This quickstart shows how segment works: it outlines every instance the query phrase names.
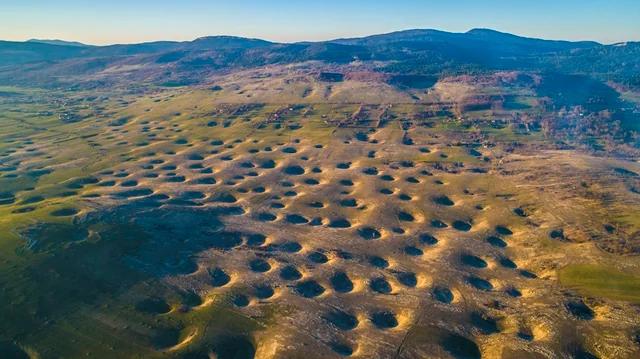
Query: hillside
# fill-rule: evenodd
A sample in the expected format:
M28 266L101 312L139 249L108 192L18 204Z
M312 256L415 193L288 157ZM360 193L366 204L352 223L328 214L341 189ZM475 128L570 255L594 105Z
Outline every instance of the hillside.
M132 78L139 80L145 77L152 84L173 83L178 76L184 84L194 84L204 76L240 68L250 68L273 64L290 64L312 61L341 64L357 61L369 63L377 72L408 73L438 76L447 73L482 72L500 70L557 71L569 74L580 73L635 86L639 62L637 44L619 45L604 45L593 42L554 41L526 38L486 29L475 29L465 33L452 33L434 30L409 30L354 39L339 39L325 42L284 44L255 39L221 36L206 37L186 42L163 41L137 44L83 47L59 42L0 42L0 84L7 85L28 83L48 87L75 85L96 86L95 82L86 83L86 75L97 75L114 68L122 67L135 68ZM123 83L127 80L118 78L117 82Z

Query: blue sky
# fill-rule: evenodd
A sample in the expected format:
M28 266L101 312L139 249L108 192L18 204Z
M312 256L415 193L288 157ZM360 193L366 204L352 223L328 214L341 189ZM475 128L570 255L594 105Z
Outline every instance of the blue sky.
M200 0L111 0L107 1L73 0L0 0L0 40L25 40L31 38L64 39L96 44L127 43L160 40L190 40L201 36L222 34L255 37L286 42L357 36L414 28L433 28L450 31L463 32L475 27L483 27L528 36L554 39L595 40L606 43L640 39L640 0L442 0L368 0L288 0L236 0L232 1Z

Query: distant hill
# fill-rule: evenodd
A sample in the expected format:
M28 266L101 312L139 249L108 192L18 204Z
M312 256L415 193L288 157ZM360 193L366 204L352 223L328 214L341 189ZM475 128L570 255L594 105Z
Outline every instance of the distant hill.
M246 49L251 48L264 47L274 45L274 43L265 40L246 38L231 36L211 36L207 37L202 37L186 44L186 47L197 49L202 49L206 48L213 49L218 49L241 48Z
M54 40L40 39L31 39L26 42L41 43L53 45L70 46L87 47L92 45L87 45L79 42L69 41L60 40L52 39Z
M519 70L587 75L636 87L640 62L637 43L606 45L588 41L574 42L528 38L488 29L474 29L464 33L454 33L430 29L414 29L364 37L317 42L304 42L288 44L231 36L211 36L183 42L168 41L102 46L91 46L58 40L31 40L27 42L0 41L0 84L30 84L42 86L63 86L65 81L84 82L83 76L95 74L111 67L125 66L131 70L127 77L113 75L108 83L130 81L160 83L197 83L207 75L236 68L248 68L272 64L286 64L310 61L321 61L331 64L345 64L356 60L367 63L377 71L387 73L425 75L433 76L502 70Z
M418 47L425 44L438 44L443 43L461 48L478 49L482 46L491 45L491 50L503 53L528 52L551 52L572 49L597 47L602 45L596 42L577 42L546 40L522 37L489 29L473 29L465 33L453 33L430 29L414 29L358 38L334 40L330 42L352 45L377 46L399 46Z
M83 47L55 45L37 42L22 42L0 41L0 66L17 65L28 63L46 62L57 61L61 61L82 56Z

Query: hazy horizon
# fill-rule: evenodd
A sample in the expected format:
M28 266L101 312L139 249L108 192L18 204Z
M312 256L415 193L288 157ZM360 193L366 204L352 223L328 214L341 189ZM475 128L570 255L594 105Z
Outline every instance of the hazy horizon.
M15 41L19 42L36 41L61 41L73 43L78 43L91 46L100 46L121 45L158 42L162 41L177 42L186 42L193 41L200 38L209 37L225 36L234 37L263 40L278 43L320 42L325 41L329 41L347 38L354 38L380 35L390 33L417 30L434 30L455 33L465 33L475 29L486 29L523 37L548 40L569 41L575 42L586 41L593 41L605 44L611 44L627 42L635 42L640 41L635 39L610 42L603 42L587 38L583 39L550 38L531 35L527 35L485 27L476 27L461 31L452 31L435 28L411 28L392 30L388 31L350 36L345 36L311 40L305 39L290 41L281 41L255 36L248 36L224 33L214 34L205 34L191 38L183 39L168 39L162 38L139 41L124 42L102 43L92 43L81 41L76 39L36 37L17 40L0 39L0 41Z
M568 0L560 3L548 0L525 4L499 0L478 2L466 0L452 2L407 0L387 1L371 4L361 0L346 2L330 0L320 4L301 4L294 1L277 0L266 4L251 0L241 0L230 3L187 0L177 4L164 0L152 2L148 0L139 1L135 4L121 0L115 0L107 4L93 4L89 7L78 0L64 0L51 4L41 0L27 0L5 4L0 19L5 25L0 30L0 40L25 41L31 39L56 39L96 45L134 43L165 40L186 41L205 36L225 35L256 38L277 42L319 41L384 33L409 29L434 29L452 32L465 32L474 28L488 28L521 36L548 39L577 41L584 40L597 41L605 44L640 40L640 3L626 0L616 2Z

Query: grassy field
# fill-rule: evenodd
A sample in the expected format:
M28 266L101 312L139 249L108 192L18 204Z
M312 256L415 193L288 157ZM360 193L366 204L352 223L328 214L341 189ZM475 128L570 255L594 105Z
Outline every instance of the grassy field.
M635 303L640 303L640 276L636 276L631 273L625 273L613 268L604 266L583 264L576 264L562 268L559 272L559 277L560 283L579 292L589 296L607 298Z
M61 92L13 88L0 88L0 159L0 300L0 356L18 353L33 358L81 357L270 358L293 357L424 357L430 354L445 358L497 356L504 352L556 352L570 355L562 338L580 330L579 349L605 358L614 353L631 358L637 353L630 336L640 324L632 315L640 295L640 278L606 267L579 264L587 259L620 258L630 269L639 269L637 261L621 256L620 242L629 251L635 248L628 216L639 204L628 188L633 178L615 173L618 161L558 149L541 132L494 125L491 111L471 111L458 118L431 100L500 94L501 89L446 85L412 103L391 87L387 98L369 97L364 83L349 83L329 89L309 78L287 89L278 77L262 80L230 77L221 81L222 91L183 88L155 89L148 94ZM558 303L573 303L566 291L602 301L589 311L619 308L609 316L585 321L569 310L558 310ZM540 110L530 93L516 91L510 113ZM623 334L605 340L591 334L597 327ZM637 170L636 164L624 162L629 171ZM558 285L548 285L557 275Z

